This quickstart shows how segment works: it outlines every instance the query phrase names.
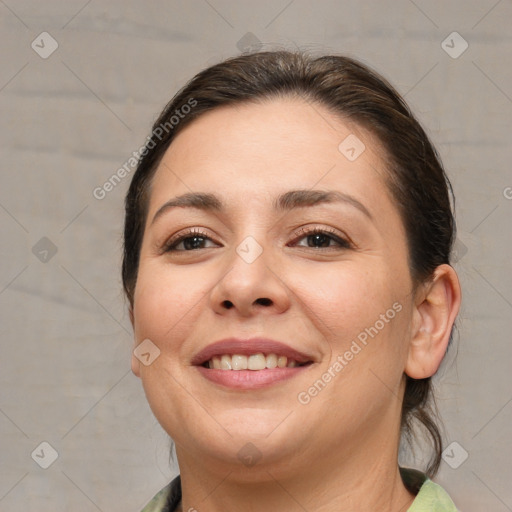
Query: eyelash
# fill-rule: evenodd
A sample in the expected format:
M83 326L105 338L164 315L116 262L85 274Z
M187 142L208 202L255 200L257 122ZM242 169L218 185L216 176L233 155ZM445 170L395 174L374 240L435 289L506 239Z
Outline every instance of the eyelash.
M294 233L295 237L293 242L297 242L298 240L319 234L328 236L332 240L338 244L337 248L332 246L326 247L311 247L311 249L317 250L321 249L325 250L348 249L353 248L353 244L347 239L341 237L333 230L315 227L316 228L301 228ZM202 238L212 241L211 237L206 233L199 229L193 228L168 241L165 245L162 252L164 253L173 252L194 252L198 249L186 250L177 250L176 246L182 242L190 238Z

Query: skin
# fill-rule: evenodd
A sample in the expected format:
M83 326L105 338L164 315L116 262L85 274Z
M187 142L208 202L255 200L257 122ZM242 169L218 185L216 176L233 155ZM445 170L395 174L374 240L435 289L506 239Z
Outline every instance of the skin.
M415 287L410 277L405 231L397 208L387 186L382 147L372 134L331 114L325 107L294 98L280 98L257 103L219 108L202 115L179 134L166 152L153 181L131 316L137 345L148 337L161 353L148 367L133 356L132 371L140 377L154 415L175 442L182 479L182 510L218 511L222 510L405 511L415 498L401 482L397 464L400 416L406 373L416 379L433 375L442 361L460 302L460 289L456 274L449 265L439 266L430 282ZM314 363L294 377L262 389L246 391L223 388L202 377L190 362L193 356L212 342L231 336L245 338L261 336L280 340L311 356ZM323 389L306 404L298 403L297 394L307 390L349 349L353 340L397 303L402 308ZM350 203L324 203L276 213L271 206L274 197L293 189L334 190L352 196L365 206L371 218ZM214 212L182 207L170 209L151 222L158 209L173 197L190 192L215 193L224 204L224 210ZM200 249L165 251L161 249L174 236L186 232L186 228L198 228L209 236ZM352 133L365 143L366 150L352 163L338 149L339 143ZM235 250L248 235L254 238L264 251L253 263L246 263ZM317 244L303 229L326 228L336 236L352 241L350 247L340 246L334 238ZM252 443L262 458L253 466L245 466L236 454L248 443Z

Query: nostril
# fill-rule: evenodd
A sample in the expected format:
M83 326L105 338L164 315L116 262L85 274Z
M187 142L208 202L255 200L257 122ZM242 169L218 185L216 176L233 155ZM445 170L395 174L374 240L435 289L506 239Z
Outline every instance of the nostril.
M272 303L272 301L270 299L266 298L258 298L256 302L262 305L267 306L271 305Z
M227 300L226 300L224 301L223 302L223 306L227 309L231 309L233 307L233 303L231 301Z

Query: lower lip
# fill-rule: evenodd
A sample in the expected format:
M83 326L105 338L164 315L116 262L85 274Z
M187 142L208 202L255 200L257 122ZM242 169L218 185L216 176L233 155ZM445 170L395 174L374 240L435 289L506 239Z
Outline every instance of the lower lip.
M232 370L210 369L200 366L196 367L205 378L213 382L230 388L241 389L258 389L270 386L277 383L291 378L306 370L311 365L306 365L290 368L278 368L258 370Z

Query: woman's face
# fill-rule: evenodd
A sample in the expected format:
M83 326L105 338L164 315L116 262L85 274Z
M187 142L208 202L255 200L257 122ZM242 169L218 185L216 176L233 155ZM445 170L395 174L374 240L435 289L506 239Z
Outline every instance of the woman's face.
M324 107L289 98L216 109L198 118L182 131L168 149L153 179L134 300L133 317L136 345L146 340L141 361L133 356L133 372L140 376L153 413L176 443L179 457L200 457L203 464L250 466L292 468L307 461L321 460L323 465L367 449L367 458L384 444L397 444L406 362L414 308L405 232L399 214L386 185L382 148L366 130L339 120ZM209 194L202 202L182 199L179 206L165 205L183 195Z

